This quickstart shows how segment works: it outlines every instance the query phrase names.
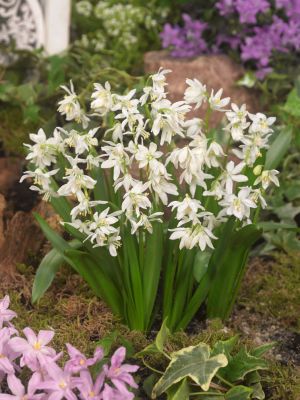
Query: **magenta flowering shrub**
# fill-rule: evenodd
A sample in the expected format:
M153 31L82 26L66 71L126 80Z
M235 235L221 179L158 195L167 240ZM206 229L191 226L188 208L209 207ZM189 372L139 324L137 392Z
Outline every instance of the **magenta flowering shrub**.
M242 62L255 69L258 78L263 78L275 68L277 54L288 56L300 50L300 0L217 0L215 5L213 13L204 6L200 13L201 17L194 19L186 14L182 14L183 26L166 24L161 34L163 48L169 48L173 57L191 57L203 54L226 52L236 52Z
M112 356L110 362L105 363L102 347L96 347L93 357L88 358L78 350L70 344L66 344L69 359L63 365L59 362L64 352L57 353L49 344L53 338L54 332L50 330L42 330L36 335L32 329L27 326L23 331L24 337L21 337L11 321L17 314L9 309L9 296L5 296L0 302L0 400L58 400L62 399L73 400L79 399L86 400L131 400L135 397L129 388L138 388L131 374L140 368L134 365L124 364L126 353L125 347L120 347ZM102 361L102 367L95 378L89 368ZM26 369L29 374L29 378L25 384L22 378Z

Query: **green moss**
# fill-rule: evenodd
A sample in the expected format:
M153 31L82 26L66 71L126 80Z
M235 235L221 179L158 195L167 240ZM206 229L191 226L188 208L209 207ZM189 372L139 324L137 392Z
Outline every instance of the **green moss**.
M272 363L268 371L263 371L262 374L263 385L266 389L266 400L300 400L300 371L296 369L291 365L284 366L278 363Z
M269 318L272 317L280 324L290 329L295 329L300 330L300 258L298 253L293 256L283 253L275 253L272 260L264 261L261 259L257 259L251 264L240 296L239 303L251 309L251 312L259 313L261 317Z

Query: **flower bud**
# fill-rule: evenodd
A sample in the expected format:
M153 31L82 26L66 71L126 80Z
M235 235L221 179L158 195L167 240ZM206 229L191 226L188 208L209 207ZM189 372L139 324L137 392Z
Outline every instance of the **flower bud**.
M254 175L257 176L258 176L262 173L263 165L257 165L253 170Z

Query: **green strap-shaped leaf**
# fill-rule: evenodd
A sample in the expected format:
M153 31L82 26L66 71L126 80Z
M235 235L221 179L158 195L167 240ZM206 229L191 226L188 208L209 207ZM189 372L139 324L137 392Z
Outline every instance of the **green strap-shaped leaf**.
M283 158L288 150L289 149L292 138L292 130L287 128L278 134L278 135L267 151L266 157L265 168L266 170L275 169L279 166Z
M171 361L164 374L154 387L153 392L154 398L165 392L173 385L188 377L192 379L196 383L205 391L208 390L212 379L220 368L225 367L228 361L224 353L210 358L210 350L209 346L201 342L199 345L185 348L177 352L171 353Z
M246 400L251 399L251 394L253 393L253 389L243 386L236 386L232 388L225 394L225 400Z
M39 214L35 213L33 213L43 232L52 245L60 254L64 254L65 250L70 249L71 249L71 247L68 242L63 239L56 231L52 229L49 225Z
M90 257L88 253L76 250L69 249L65 251L65 259L83 278L89 285L93 290L97 296L101 297L112 309L115 314L120 315L122 310L123 302L119 291L113 283L106 274L104 274L100 266L96 264L94 260Z
M143 266L142 271L143 289L145 301L145 309L146 319L150 324L151 316L154 304L157 297L157 293L161 271L162 260L163 252L163 228L162 224L158 222L153 223L153 234L146 234L145 239L145 249Z
M168 319L164 320L160 330L157 335L155 341L156 346L159 351L162 352L164 351L164 346L167 339L170 333L170 332L167 326L167 320Z
M63 264L64 260L64 256L54 248L48 252L42 260L36 272L33 284L32 293L32 303L37 302L44 294L50 286L57 272ZM68 243L73 248L77 249L81 247L81 242L75 240Z
M245 267L251 247L261 235L261 231L254 224L243 227L237 231L233 229L224 232L220 240L217 245L209 264L208 273L212 275L212 282L207 302L207 313L209 318L217 318L226 319L230 313L237 295L239 287L245 272ZM226 238L222 237L226 232Z

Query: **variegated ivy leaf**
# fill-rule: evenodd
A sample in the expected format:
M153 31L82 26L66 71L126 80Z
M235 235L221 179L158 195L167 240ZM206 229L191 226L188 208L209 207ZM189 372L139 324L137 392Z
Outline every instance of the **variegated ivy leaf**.
M218 369L226 366L228 362L226 357L223 353L210 358L210 347L204 343L200 343L199 345L185 348L171 354L171 361L164 374L154 387L152 397L154 398L163 393L172 386L185 378L189 377L203 389L201 390L208 391L212 379L218 371Z
M228 380L232 383L244 379L246 375L250 372L268 368L268 365L266 361L258 357L256 357L248 353L245 349L241 349L236 355L230 358L227 366L224 370L220 371L220 375L224 378Z
M189 386L186 378L184 380L176 385L175 385L168 389L167 394L167 399L170 400L189 400L190 398L189 394L190 394Z

